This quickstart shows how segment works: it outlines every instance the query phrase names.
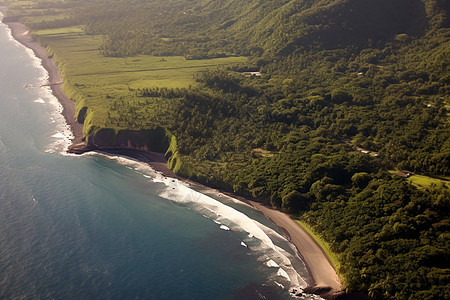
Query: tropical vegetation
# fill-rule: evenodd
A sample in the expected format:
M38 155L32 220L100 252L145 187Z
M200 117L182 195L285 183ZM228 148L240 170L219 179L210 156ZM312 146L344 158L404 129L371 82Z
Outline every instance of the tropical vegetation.
M259 200L299 217L329 244L339 263L339 272L348 291L361 291L376 299L450 299L450 181L450 71L450 6L446 0L226 0L219 1L155 0L50 1L46 0L20 1L10 0L7 21L20 20L30 28L34 37L47 46L63 73L65 92L77 102L77 117L84 125L84 133L88 142L106 132L113 138L122 130L148 131L163 128L170 157L171 166L178 174L217 187Z

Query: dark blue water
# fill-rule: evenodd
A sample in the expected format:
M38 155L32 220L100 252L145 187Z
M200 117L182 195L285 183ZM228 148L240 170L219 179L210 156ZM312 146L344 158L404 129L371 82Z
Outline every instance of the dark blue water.
M144 165L124 158L110 158L99 155L74 156L64 155L70 134L59 112L59 105L47 88L40 86L45 82L46 74L31 53L12 39L6 26L1 23L0 28L0 299L252 299L263 293L267 299L288 299L289 288L305 286L301 277L306 274L302 263L292 255L293 251L264 216L248 207L222 196L206 195L194 191L182 183L163 178Z

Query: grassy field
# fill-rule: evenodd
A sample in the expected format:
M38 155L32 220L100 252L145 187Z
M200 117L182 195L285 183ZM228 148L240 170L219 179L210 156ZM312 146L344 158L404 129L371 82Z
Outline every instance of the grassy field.
M180 56L160 57L144 55L132 57L104 57L99 50L103 36L89 36L84 33L81 27L62 28L34 31L33 35L37 37L41 43L46 46L48 55L52 55L58 66L65 81L63 88L68 96L83 104L77 107L86 106L96 115L90 118L92 122L101 127L106 125L107 121L106 117L112 103L127 101L131 103L138 101L136 91L143 88L183 88L196 85L194 74L206 68L215 67L244 62L248 59L244 57L233 57L196 60L188 60Z
M32 20L34 22L47 21L51 21L55 19L54 14L58 15L60 16L55 18L63 18L63 13L62 15L63 10L55 8L52 9L52 13L51 16L48 12L48 9L40 8L35 7L37 1L8 1L7 7L8 6L9 13L15 15L28 16L21 21L28 21ZM58 0L51 0L55 2Z
M316 235L308 225L304 222L299 220L295 220L303 229L307 231L320 246L324 251L328 257L331 261L336 271L338 271L340 266L337 256L334 252L331 251L330 246L328 243L323 240L320 236Z
M422 175L417 175L417 174L409 177L407 180L416 186L420 188L425 188L433 186L442 188L445 187L450 188L450 180L447 178L440 179Z
M444 177L436 178L423 175L415 174L412 175L406 178L402 171L396 171L392 170L388 173L395 175L405 177L407 181L419 188L439 187L440 188L450 188L450 178L448 177Z
M140 56L120 58L110 57L104 57L99 50L102 40L102 36L86 36L80 27L70 27L48 30L42 30L33 32L44 44L48 46L55 56L65 76L75 84L84 85L87 92L101 92L98 88L107 86L108 91L112 87L125 88L163 87L174 88L180 88L195 84L193 74L205 68L237 63L247 61L246 57L233 57L196 60L187 60L183 57L177 56L168 57ZM94 80L98 85L91 85Z

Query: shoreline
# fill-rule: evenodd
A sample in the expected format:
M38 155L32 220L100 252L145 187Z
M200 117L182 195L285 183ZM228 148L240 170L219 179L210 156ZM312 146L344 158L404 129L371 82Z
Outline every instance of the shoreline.
M346 294L343 290L340 279L333 265L325 252L309 233L298 224L287 214L273 208L264 203L222 190L210 187L177 175L167 167L167 161L162 153L148 152L131 149L96 149L94 150L107 155L121 155L135 159L147 164L164 177L175 178L190 186L194 186L209 190L215 193L222 194L244 203L263 213L265 217L278 227L282 234L296 249L296 253L304 263L309 273L309 277L304 279L308 285L303 291L310 294L315 294L320 296L325 299L367 299L355 294Z
M216 194L222 194L226 196L242 202L263 213L265 217L278 227L282 234L296 249L296 253L304 263L309 273L309 277L304 279L308 284L304 291L306 293L318 295L325 299L366 299L353 294L347 294L343 291L340 279L330 260L324 251L311 235L292 219L291 216L273 208L264 203L222 190L210 187L175 174L168 168L166 159L163 154L132 149L94 149L94 151L107 155L120 155L138 160L147 164L164 177L175 178L188 185L209 190Z
M6 22L5 24L10 28L12 37L26 47L32 50L37 58L41 59L41 64L48 73L48 77L47 82L42 86L48 86L52 89L52 94L57 98L63 109L62 114L66 120L67 123L70 127L74 137L71 142L74 144L81 143L83 136L83 124L78 123L75 117L75 102L67 97L62 90L62 86L63 80L55 63L52 58L48 57L46 53L46 49L37 42L33 40L29 33L28 28L23 24L19 22ZM7 8L0 6L0 11L5 15Z
M223 194L251 205L256 209L260 211L286 234L288 239L297 249L297 253L305 264L310 274L310 278L307 279L308 285L304 292L317 294L326 299L339 299L342 295L345 299L354 298L342 292L341 283L337 274L329 259L324 253L322 249L309 234L288 215L265 205L262 203L252 200L224 191L219 191ZM168 168L166 159L162 153L147 152L131 149L86 149L83 140L83 124L78 123L75 117L75 102L68 98L62 90L61 86L63 81L58 69L52 58L48 57L44 47L32 39L26 26L19 22L7 22L6 24L10 29L14 39L33 51L36 57L41 58L41 63L48 73L48 81L45 85L50 86L53 94L58 100L63 108L62 114L70 127L74 136L72 140L72 147L84 148L84 152L94 150L107 154L118 155L122 155L134 158L151 166L155 171L160 172L163 176L176 178L186 183L211 189L211 188L185 178L180 177ZM0 11L5 15L6 7L0 5Z

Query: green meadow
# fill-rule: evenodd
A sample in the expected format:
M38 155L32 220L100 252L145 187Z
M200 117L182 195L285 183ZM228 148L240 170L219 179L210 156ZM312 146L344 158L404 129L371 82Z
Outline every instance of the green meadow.
M423 175L419 175L415 174L406 179L414 185L420 188L439 187L443 188L444 187L450 187L450 182L449 178L442 178L444 179L435 178Z
M63 89L69 97L76 100L78 109L86 105L96 116L90 120L100 127L107 125L107 112L114 112L110 105L118 99L122 102L127 101L132 102L137 101L136 91L145 88L185 88L196 85L194 74L207 68L216 67L232 64L241 63L247 61L247 57L232 57L196 60L188 60L181 56L160 57L145 55L140 55L132 57L106 57L101 54L100 48L103 37L98 35L86 35L81 27L60 28L34 31L33 34L43 45L47 46L47 54L53 57L64 79Z
M416 174L414 174L406 178L407 181L415 186L420 189L436 187L441 188L450 188L450 178L448 177L441 177L437 178L424 175ZM400 171L394 171L392 170L388 173L395 175L399 175Z

